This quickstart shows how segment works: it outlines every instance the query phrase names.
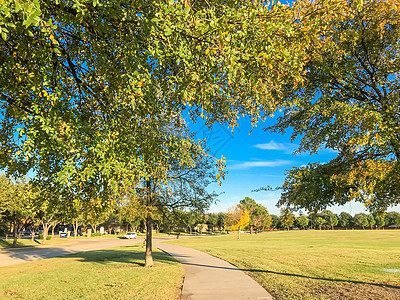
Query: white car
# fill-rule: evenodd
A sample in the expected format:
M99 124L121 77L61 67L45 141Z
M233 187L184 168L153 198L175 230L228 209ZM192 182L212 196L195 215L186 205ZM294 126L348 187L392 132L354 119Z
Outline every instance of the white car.
M130 232L126 233L123 237L123 239L136 239L137 237L137 236L136 232Z

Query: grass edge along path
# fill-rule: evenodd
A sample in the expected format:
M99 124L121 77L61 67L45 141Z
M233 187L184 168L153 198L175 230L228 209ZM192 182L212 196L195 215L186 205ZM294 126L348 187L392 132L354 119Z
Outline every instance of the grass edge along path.
M155 266L151 268L144 268L144 251L139 244L124 246L94 251L84 252L10 266L0 268L0 298L12 299L16 298L21 299L166 299L179 299L184 276L184 270L181 264L164 252L154 249Z
M43 244L43 240L39 239L35 239L33 242L31 239L19 239L18 238L16 247L12 247L13 243L13 239L0 239L0 251L2 250L13 249L31 247L45 246L52 245L69 244L75 242L71 239L55 239L47 240L45 244Z
M254 235L244 234L239 241L234 234L220 236L196 238L189 238L167 242L196 249L225 260L243 270L260 284L277 299L400 299L400 272L396 272L400 267L400 231L391 231L349 230L347 231L308 231L270 232Z

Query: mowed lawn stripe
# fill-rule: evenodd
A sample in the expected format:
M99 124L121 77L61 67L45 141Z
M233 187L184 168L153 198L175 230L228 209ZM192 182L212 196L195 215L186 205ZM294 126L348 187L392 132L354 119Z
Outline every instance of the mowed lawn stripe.
M267 232L260 234L244 234L239 241L235 234L181 240L171 242L184 246L194 248L223 259L244 270L267 290L278 299L400 299L400 230L369 230L317 231L291 231Z

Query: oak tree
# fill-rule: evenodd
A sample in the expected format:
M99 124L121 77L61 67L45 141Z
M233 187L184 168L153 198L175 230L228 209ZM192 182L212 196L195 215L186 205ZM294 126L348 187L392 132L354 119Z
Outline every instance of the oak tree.
M400 63L400 8L396 0L379 1L366 0L364 1L330 1L334 4L341 2L340 14L327 19L329 26L320 32L320 39L324 44L310 53L311 58L305 69L303 84L290 85L285 88L285 97L292 101L291 107L285 108L276 125L272 126L273 130L284 131L289 127L293 129L292 138L301 137L299 152L306 151L314 153L323 148L330 148L337 152L337 157L326 164L317 163L294 169L288 172L283 188L281 204L304 207L312 211L317 211L331 205L342 204L353 200L361 202L371 210L380 210L399 203L400 199L399 187L400 161L399 79Z

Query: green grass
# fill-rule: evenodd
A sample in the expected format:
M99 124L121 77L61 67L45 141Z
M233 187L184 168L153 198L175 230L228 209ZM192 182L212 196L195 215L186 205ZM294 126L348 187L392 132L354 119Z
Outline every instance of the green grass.
M268 232L256 235L242 234L239 241L236 234L198 238L191 238L175 241L171 243L195 248L225 260L244 270L274 296L278 299L400 299L400 272L390 273L384 269L400 269L400 231L396 230L391 231L350 230L346 231L310 231Z
M180 295L180 289L182 285L184 273L183 267L174 259L161 251L154 251L155 266L151 268L144 268L144 255L143 248L138 245L132 245L69 255L61 257L31 262L0 268L0 298L11 299L116 299L178 299Z
M17 242L17 246L15 246L19 248L22 247L33 247L37 246L42 245L43 240L39 239L35 239L34 241L31 241L31 239L18 239ZM64 244L69 243L72 241L65 239L52 239L46 241L46 245L59 244ZM0 239L0 249L9 248L11 248L13 244L13 239L8 239L6 240Z

